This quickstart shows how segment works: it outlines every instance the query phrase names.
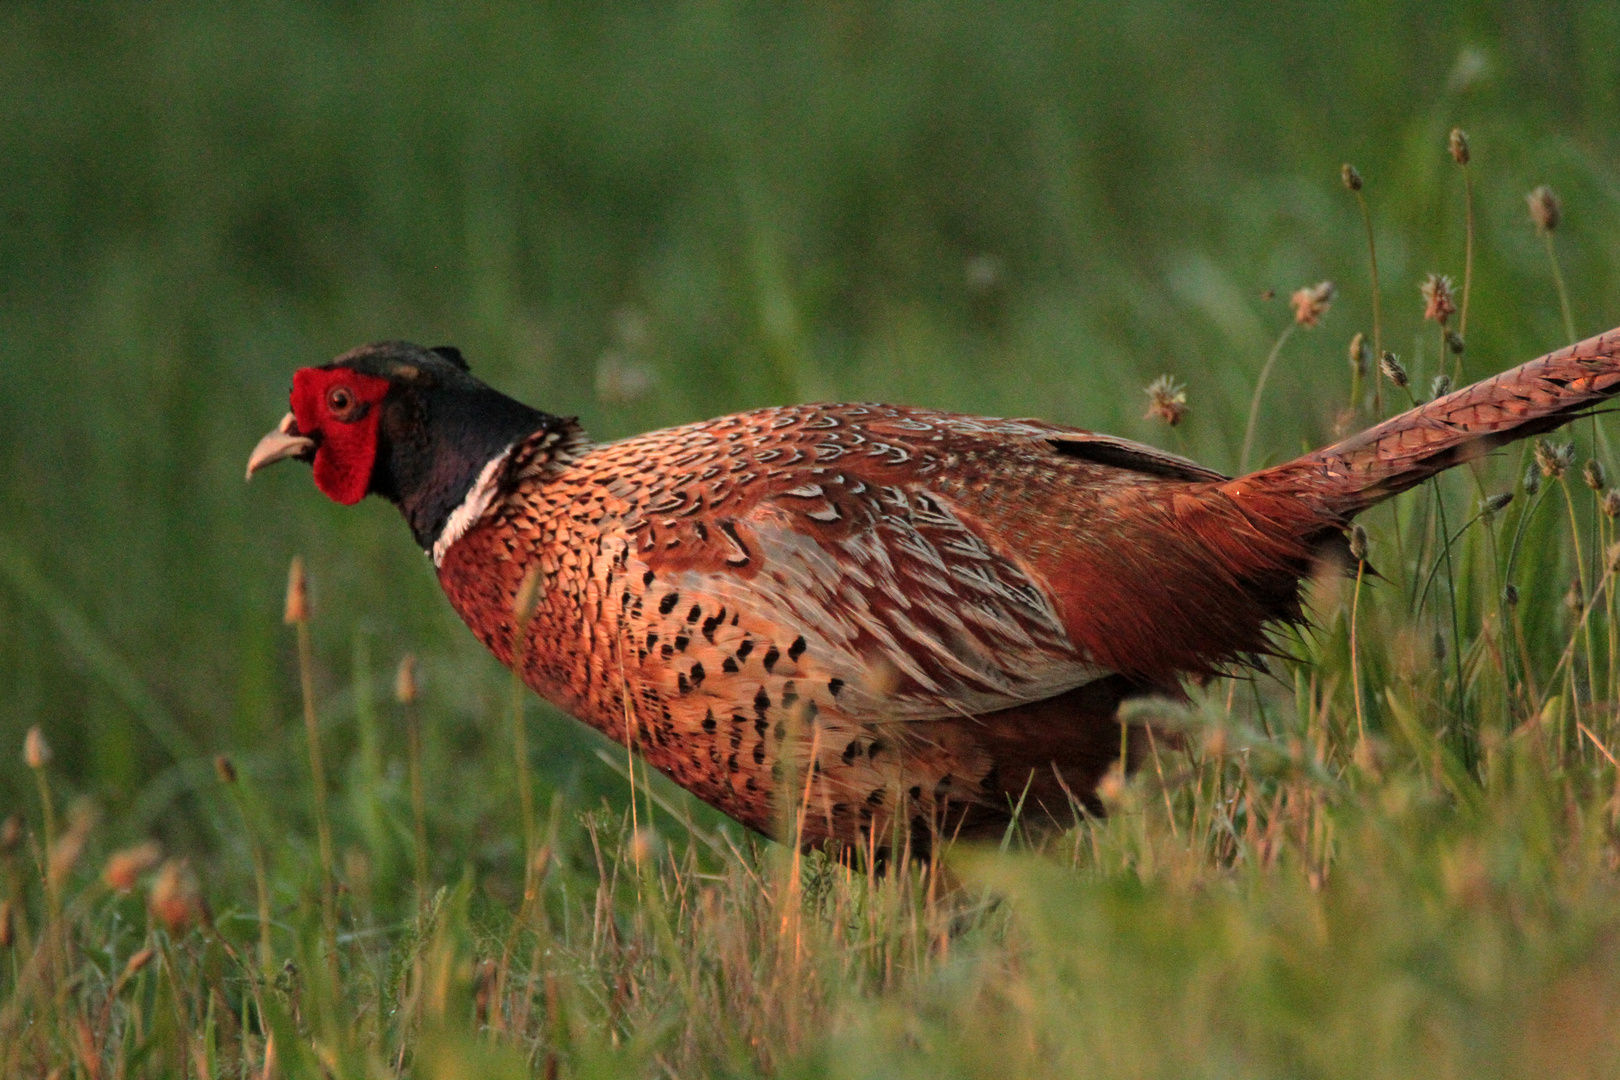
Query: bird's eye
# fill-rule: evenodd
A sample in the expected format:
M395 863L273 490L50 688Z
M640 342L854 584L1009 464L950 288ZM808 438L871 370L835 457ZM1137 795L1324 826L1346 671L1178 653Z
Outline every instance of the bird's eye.
M340 417L349 412L354 404L354 397L351 391L345 386L339 386L331 388L327 395L327 403L332 413Z

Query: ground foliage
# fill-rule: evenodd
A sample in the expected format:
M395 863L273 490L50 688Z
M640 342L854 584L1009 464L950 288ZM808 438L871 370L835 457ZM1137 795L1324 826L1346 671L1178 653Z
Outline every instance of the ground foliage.
M875 870L751 838L512 686L457 623L388 507L332 508L291 468L242 487L245 452L280 413L291 368L372 338L457 342L495 385L608 436L783 400L869 398L1070 422L1148 439L1227 469L1281 458L1431 393L1435 375L1473 379L1619 321L1620 18L1613 5L1044 5L173 5L7 5L0 13L0 234L9 257L0 269L0 738L20 751L0 763L5 952L0 959L0 1075L278 1076L1044 1076L1578 1076L1620 1072L1619 681L1606 489L1620 468L1603 427L1575 425L1573 461L1512 450L1431 483L1368 517L1368 565L1326 569L1310 588L1314 622L1262 676L1197 686L1189 703L1141 705L1160 738L1141 775L1107 785L1108 819L1031 806L1003 844ZM1378 336L1410 374L1409 391L1352 372L1346 342L1375 330L1362 206L1340 180L1345 159L1358 166L1380 273ZM1449 352L1418 288L1431 271L1452 277L1463 353ZM310 621L283 626L281 587L294 553L309 562ZM1180 425L1145 417L1143 387L1165 372L1187 391ZM1289 296L1324 279L1339 287L1317 327L1298 326ZM1563 201L1551 234L1531 223L1524 194L1547 182ZM303 717L305 677L328 783L318 811ZM418 697L396 702L393 672L404 653L421 656ZM1471 137L1466 170L1447 149L1453 125Z

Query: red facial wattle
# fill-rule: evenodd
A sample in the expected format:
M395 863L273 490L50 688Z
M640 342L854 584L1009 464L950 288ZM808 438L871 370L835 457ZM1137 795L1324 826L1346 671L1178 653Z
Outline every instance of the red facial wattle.
M378 433L383 401L391 385L386 379L345 368L303 368L295 372L290 405L300 433L317 440L313 464L314 480L319 490L340 504L351 505L366 497L378 449Z

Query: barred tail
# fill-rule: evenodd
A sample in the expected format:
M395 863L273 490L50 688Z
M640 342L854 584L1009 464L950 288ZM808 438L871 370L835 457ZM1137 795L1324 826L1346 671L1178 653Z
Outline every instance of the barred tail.
M1232 482L1250 490L1292 491L1345 519L1448 468L1516 440L1553 430L1620 392L1620 332L1617 328L1497 375L1410 410L1351 437L1287 463Z

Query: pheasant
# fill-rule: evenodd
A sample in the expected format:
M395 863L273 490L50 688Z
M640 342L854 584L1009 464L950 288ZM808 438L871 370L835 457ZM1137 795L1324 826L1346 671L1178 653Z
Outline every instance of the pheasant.
M893 828L921 848L932 834L981 834L1004 826L1015 803L1066 814L1071 796L1094 808L1097 781L1137 740L1122 737L1118 707L1133 696L1179 693L1183 680L1256 664L1277 625L1301 620L1300 583L1325 549L1340 548L1355 514L1487 449L1562 425L1620 390L1620 330L1611 331L1430 402L1314 453L1235 479L1151 446L1032 419L994 419L880 404L813 404L761 409L606 443L592 443L576 422L524 406L474 378L456 348L377 343L294 373L290 413L251 453L247 475L284 458L309 460L318 489L346 506L374 493L398 505L455 609L482 642L539 694L644 758L705 802L766 835L794 817L801 842L886 846Z

